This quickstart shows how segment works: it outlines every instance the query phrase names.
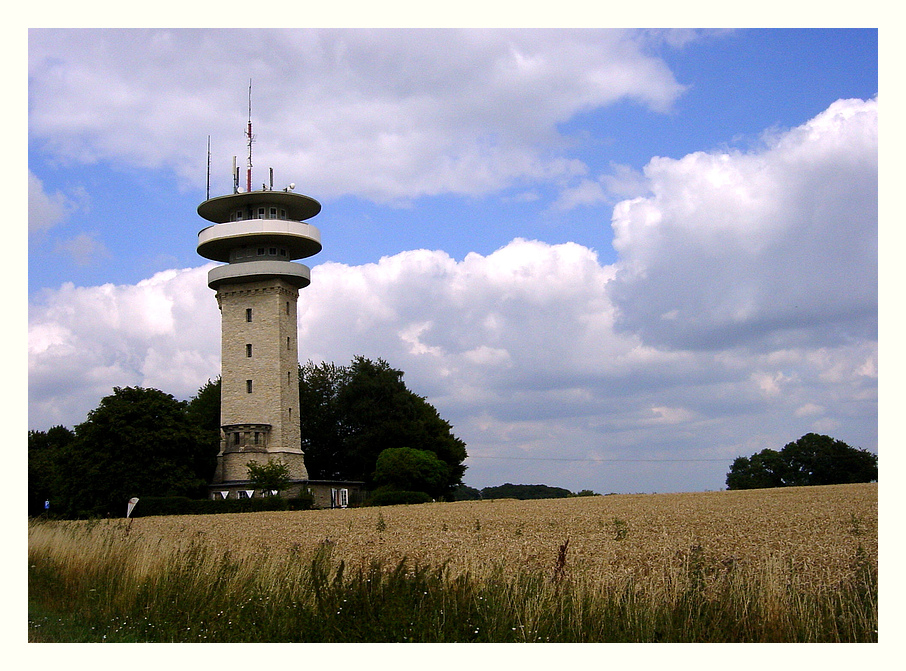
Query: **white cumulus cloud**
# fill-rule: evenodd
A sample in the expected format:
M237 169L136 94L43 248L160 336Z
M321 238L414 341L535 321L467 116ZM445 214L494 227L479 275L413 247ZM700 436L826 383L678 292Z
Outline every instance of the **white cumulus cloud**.
M350 193L381 201L406 201L424 195L446 193L483 194L529 179L557 179L584 174L585 165L564 155L564 139L556 128L579 112L628 99L653 110L667 111L683 90L663 60L649 53L653 40L644 33L612 30L84 30L31 30L29 37L29 129L31 142L64 162L91 163L107 160L138 168L170 167L196 188L205 172L202 134L212 134L215 192L225 191L231 155L245 147L246 82L237 81L237 71L252 80L257 153L266 156L278 175L291 175L325 198Z
M29 170L28 175L28 229L30 234L54 227L65 220L73 207L72 201L59 191L50 194L46 192L42 181Z
M87 412L115 387L134 386L154 387L187 399L209 378L219 374L219 313L212 293L206 286L206 268L165 271L135 285L82 287L66 284L56 290L46 290L30 308L28 352L29 386L29 425L41 429L59 423L71 426L84 420Z
M747 153L698 152L679 159L654 158L644 169L652 195L618 203L613 214L614 246L620 255L619 269L610 293L619 310L619 326L640 335L647 342L676 348L715 349L735 344L757 347L776 347L783 343L813 343L877 337L878 251L878 100L841 100L803 126L766 138L764 148Z

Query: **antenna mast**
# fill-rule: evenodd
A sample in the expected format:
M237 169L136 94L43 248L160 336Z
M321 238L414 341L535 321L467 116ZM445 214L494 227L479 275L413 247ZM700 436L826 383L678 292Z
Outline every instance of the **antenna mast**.
M248 143L247 183L247 192L252 192L252 144L254 140L252 132L251 110L252 104L252 83L250 78L249 91L249 114L247 131Z
M210 187L211 165L211 137L209 134L207 145L207 178L206 199L210 199Z

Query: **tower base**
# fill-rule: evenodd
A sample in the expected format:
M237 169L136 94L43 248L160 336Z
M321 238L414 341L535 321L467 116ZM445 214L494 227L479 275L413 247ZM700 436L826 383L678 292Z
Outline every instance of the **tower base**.
M244 481L248 480L248 465L250 461L263 466L270 461L278 461L287 465L290 479L294 481L308 480L308 473L304 463L304 456L302 452L271 450L263 451L244 450L240 451L221 452L217 458L217 465L212 483L216 485L227 482Z

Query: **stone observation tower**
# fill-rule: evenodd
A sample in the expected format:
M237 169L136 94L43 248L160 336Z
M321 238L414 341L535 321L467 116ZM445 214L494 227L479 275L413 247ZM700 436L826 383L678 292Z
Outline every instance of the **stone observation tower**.
M319 229L305 221L318 214L322 206L310 197L293 192L294 185L274 191L272 169L269 184L253 191L251 177L251 113L247 130L249 154L246 189L241 189L234 156L233 194L206 199L197 209L199 216L213 223L199 232L197 251L204 258L225 263L210 270L207 284L215 291L222 318L221 335L222 366L221 371L221 445L214 481L215 489L240 491L248 480L247 464L251 461L263 464L273 460L287 464L293 484L308 480L300 438L297 330L297 301L300 289L310 284L310 268L293 261L313 256L322 249Z

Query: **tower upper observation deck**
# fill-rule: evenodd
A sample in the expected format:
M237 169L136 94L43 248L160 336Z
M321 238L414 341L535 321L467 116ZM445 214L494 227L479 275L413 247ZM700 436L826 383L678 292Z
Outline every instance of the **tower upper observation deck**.
M305 221L321 211L321 204L309 197L286 190L278 191L263 189L259 191L241 192L208 199L197 207L200 216L214 223L198 233L197 251L202 257L230 264L212 269L209 273L209 287L214 288L225 282L243 283L273 277L280 277L300 288L310 284L310 272L308 267L290 261L315 255L322 250L320 230Z

